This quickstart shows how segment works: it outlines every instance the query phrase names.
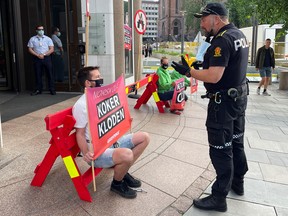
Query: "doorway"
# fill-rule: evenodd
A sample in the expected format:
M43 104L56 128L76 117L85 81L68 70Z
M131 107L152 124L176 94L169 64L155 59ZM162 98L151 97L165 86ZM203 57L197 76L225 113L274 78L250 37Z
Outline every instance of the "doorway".
M9 40L10 36L9 35L8 29L9 14L8 1L4 0L0 0L0 90L7 90L11 89L11 71L9 62L10 62L9 58L10 54Z
M53 62L53 72L55 83L56 91L79 91L79 87L76 81L76 75L77 71L81 68L81 54L79 51L79 44L82 41L78 34L78 26L82 26L81 20L81 16L77 16L81 13L81 6L77 0L46 0L48 6L47 17L47 23L51 30L54 26L55 27L59 28L61 34L59 37L62 43L63 47L63 52L62 56L55 56L58 54L56 53L52 56Z

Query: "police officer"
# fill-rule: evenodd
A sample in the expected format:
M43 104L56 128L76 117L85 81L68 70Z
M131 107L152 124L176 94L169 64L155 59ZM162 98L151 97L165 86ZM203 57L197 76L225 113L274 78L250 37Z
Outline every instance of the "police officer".
M46 69L47 73L49 86L49 90L51 95L55 95L56 94L54 86L54 81L52 77L52 65L51 56L50 56L54 51L54 45L52 39L44 34L44 26L40 25L36 27L36 32L37 34L35 36L31 37L28 43L28 50L29 52L33 57L34 68L36 76L36 89L32 94L31 92L31 96L37 95L42 93L42 70L43 66Z
M193 16L201 19L201 27L206 33L207 37L213 36L210 46L205 53L202 70L196 70L189 67L184 60L182 65L173 62L172 66L179 72L203 81L207 92L205 96L210 99L208 106L206 125L208 134L209 150L210 157L217 174L216 180L212 187L212 195L201 199L197 199L193 202L195 207L206 210L227 211L226 196L231 188L237 195L244 195L244 176L248 169L247 162L244 150L244 143L245 113L247 102L248 87L246 83L246 72L248 60L248 44L244 34L228 21L226 8L220 3L208 3L201 11Z

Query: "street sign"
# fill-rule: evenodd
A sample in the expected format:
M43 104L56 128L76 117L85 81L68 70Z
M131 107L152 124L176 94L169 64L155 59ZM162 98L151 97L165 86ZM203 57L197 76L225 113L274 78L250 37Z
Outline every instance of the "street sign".
M146 30L147 26L147 19L146 14L143 10L140 10L136 11L134 18L134 26L136 30L139 34L144 34Z

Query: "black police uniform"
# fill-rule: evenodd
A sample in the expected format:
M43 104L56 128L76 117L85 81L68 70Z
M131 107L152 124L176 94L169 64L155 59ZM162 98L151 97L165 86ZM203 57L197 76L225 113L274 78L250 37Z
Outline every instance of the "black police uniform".
M210 147L210 156L217 175L216 180L212 187L212 194L221 197L226 197L231 187L232 181L236 183L243 183L243 179L245 174L248 170L247 162L244 150L244 141L245 113L247 102L248 87L246 83L246 72L248 60L248 44L246 38L243 33L232 24L228 24L220 29L211 42L211 45L204 56L203 69L207 69L212 66L218 66L225 67L223 75L219 82L215 83L204 83L207 93L206 97L210 98L208 108L206 124L208 135L208 139Z

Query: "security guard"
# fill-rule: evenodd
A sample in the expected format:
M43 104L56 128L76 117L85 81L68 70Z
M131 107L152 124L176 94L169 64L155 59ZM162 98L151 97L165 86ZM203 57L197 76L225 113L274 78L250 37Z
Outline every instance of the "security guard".
M54 85L54 81L52 77L52 65L51 56L50 56L54 51L54 45L52 39L44 34L44 28L42 25L38 25L37 27L36 25L36 31L37 35L31 37L28 43L28 49L29 53L33 56L33 61L36 78L36 90L30 94L32 95L30 96L36 96L34 95L42 94L42 69L45 68L47 72L48 81L49 89L51 95L55 95L56 94Z
M173 61L172 66L179 72L195 78L204 82L207 93L204 97L211 99L209 100L206 124L208 135L208 139L210 147L209 151L211 160L216 171L217 176L212 188L212 195L201 199L197 199L193 202L195 207L206 210L227 211L226 196L231 188L237 195L244 195L244 176L248 169L247 162L244 150L244 143L245 113L247 102L248 87L246 83L246 72L248 60L248 43L243 33L228 21L226 8L220 3L208 3L201 11L193 16L201 19L201 27L206 33L207 37L213 36L210 46L205 53L202 70L196 70L189 67L182 57L183 66Z

